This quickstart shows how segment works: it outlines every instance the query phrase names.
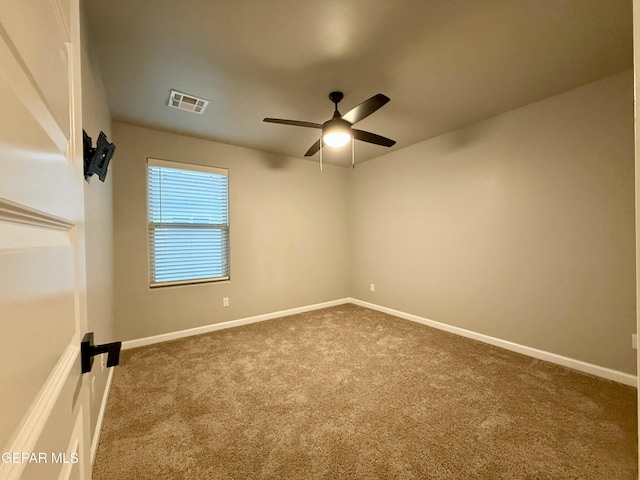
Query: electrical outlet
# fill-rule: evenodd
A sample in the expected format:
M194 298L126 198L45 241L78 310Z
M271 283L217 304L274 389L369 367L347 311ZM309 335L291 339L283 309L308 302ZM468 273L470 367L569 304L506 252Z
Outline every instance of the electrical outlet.
M637 334L632 334L632 348L637 350L638 346L637 345Z
M228 297L224 297L223 300L223 307L228 307L229 305L229 299Z
M372 282L370 285L370 292L375 292L375 286Z

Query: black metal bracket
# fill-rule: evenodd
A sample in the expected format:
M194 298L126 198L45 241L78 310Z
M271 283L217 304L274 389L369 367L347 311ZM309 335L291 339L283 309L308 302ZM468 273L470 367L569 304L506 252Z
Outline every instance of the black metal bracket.
M85 180L89 180L89 177L96 173L98 174L100 180L104 182L106 178L108 166L116 148L114 144L108 142L105 134L101 131L98 137L95 148L92 148L91 143L92 140L83 129L83 145L84 167L84 172Z
M104 353L108 353L107 360L107 367L115 366L119 364L119 359L121 348L121 341L99 345L94 345L94 336L93 331L85 334L81 343L81 359L82 373L87 373L91 371L93 363L94 356Z

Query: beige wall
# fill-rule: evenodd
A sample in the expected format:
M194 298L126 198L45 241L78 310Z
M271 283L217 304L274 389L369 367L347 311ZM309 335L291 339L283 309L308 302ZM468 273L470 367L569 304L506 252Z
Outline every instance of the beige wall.
M347 190L348 170L327 165L322 173L316 164L223 144L119 123L113 123L114 140L117 146L117 166L114 170L114 201L116 334L122 340L135 339L343 298L348 295L347 220ZM229 169L230 195L230 281L195 285L149 289L147 247L145 163L147 157L205 164ZM222 307L222 297L230 297L230 307ZM177 111L175 115L188 115Z
M631 334L635 331L633 81L631 70L358 165L350 179L351 295L356 298L542 350L629 373L635 373L635 352L631 347ZM369 292L369 283L376 283L376 293Z
M117 161L117 152L109 167L106 181L102 183L95 174L84 185L85 228L86 242L87 317L89 331L94 331L96 344L117 340L114 334L113 255L113 207L112 190L113 168ZM101 75L96 56L91 48L90 28L82 10L82 22L81 26L82 42L81 48L82 56L82 127L92 139L93 147L101 130L111 142L111 119ZM101 368L100 363L103 359L97 358L90 376L95 378L91 383L93 390L91 401L91 433L93 437L98 419L109 370Z

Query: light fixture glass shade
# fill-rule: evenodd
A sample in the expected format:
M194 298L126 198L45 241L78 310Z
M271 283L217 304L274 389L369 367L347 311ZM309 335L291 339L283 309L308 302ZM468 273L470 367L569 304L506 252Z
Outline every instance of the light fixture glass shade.
M347 133L339 131L333 131L328 133L323 136L323 140L325 144L331 147L339 147L343 146L347 144L352 137Z

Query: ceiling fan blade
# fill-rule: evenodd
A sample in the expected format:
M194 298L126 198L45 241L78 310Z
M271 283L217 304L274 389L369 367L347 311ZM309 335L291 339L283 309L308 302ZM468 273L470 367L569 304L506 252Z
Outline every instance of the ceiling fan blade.
M288 125L305 127L322 129L322 124L315 123L311 122L292 120L281 119L271 118L264 118L263 120L264 122L282 124Z
M369 143L389 147L393 146L396 142L390 139L373 133L360 130L356 129L352 129L353 135L355 139Z
M305 154L306 157L312 156L319 151L320 147L320 139L314 143L308 150Z
M344 115L341 118L351 123L352 125L362 120L386 104L390 99L386 96L379 93L366 100L352 109Z

